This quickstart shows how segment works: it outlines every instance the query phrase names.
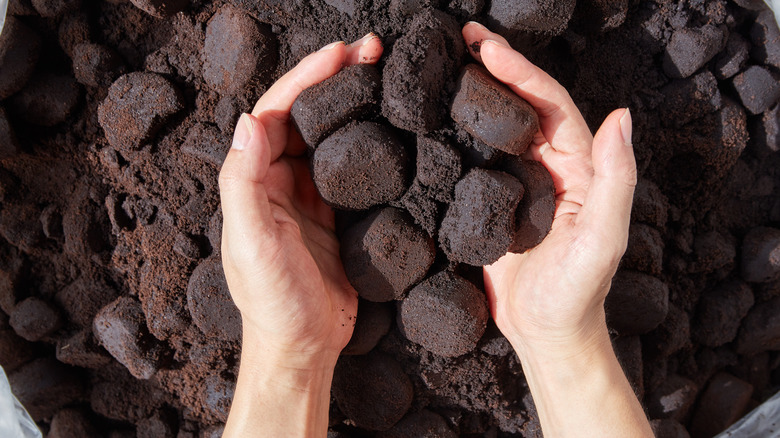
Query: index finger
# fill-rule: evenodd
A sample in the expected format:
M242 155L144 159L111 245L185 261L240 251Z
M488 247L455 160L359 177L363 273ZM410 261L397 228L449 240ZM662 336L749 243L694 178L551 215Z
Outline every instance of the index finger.
M469 22L463 29L463 35L470 52L481 61L494 77L508 85L512 90L531 104L539 114L542 133L555 150L566 153L589 153L593 137L584 119L565 88L554 79L519 53L511 49L504 38L490 31L479 23Z
M375 63L382 54L382 44L377 36L371 33L363 38L348 46L342 41L329 44L318 51L307 56L295 67L284 75L265 92L257 102L252 113L265 127L271 147L271 161L276 160L286 149L289 136L289 121L291 108L295 100L302 91L336 74L344 65L360 63Z

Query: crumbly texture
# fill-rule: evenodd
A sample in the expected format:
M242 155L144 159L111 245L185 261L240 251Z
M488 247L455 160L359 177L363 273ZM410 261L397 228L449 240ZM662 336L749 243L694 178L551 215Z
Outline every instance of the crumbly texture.
M372 31L380 37L385 51L376 66L384 82L407 81L421 84L418 96L435 96L436 104L411 99L395 109L414 122L399 127L383 111L356 116L392 129L408 157L408 178L391 205L406 210L433 240L452 199L445 199L450 173L426 167L416 184L418 158L454 164L454 154L420 143L422 136L453 147L461 154L461 177L474 168L503 171L509 154L484 144L451 120L449 112L458 72L473 59L465 53L459 26L472 19L501 31L488 17L489 9L503 5L510 9L532 3L465 0L332 1L353 8L347 14L324 2L227 0L187 3L181 12L158 19L129 2L64 2L75 7L55 17L42 17L29 0L13 0L1 39L15 43L0 43L0 105L18 146L10 152L0 125L0 364L10 374L30 375L26 388L59 373L56 367L39 368L41 358L64 366L63 381L51 381L24 395L25 407L41 415L40 428L51 430L56 412L76 407L103 436L124 437L156 431L186 438L220 436L239 367L240 343L208 336L192 321L186 291L194 270L206 260L219 257L222 221L217 180L239 113L248 112L269 86L308 54L336 40L353 41ZM634 232L623 268L652 276L669 288L669 309L663 321L644 335L622 335L614 340L615 350L635 390L647 407L650 395L674 375L694 381L697 401L714 375L724 370L755 387L752 398L759 403L780 384L776 359L778 282L747 281L755 273L772 273L772 265L748 254L771 241L761 229L780 225L778 130L778 104L754 116L743 102L732 81L753 66L779 73L771 58L774 26L763 0L701 1L686 0L624 1L579 0L567 23L550 31L511 30L505 34L511 45L567 88L593 133L614 109L630 107L639 177L631 221L651 228ZM413 405L400 420L424 409L439 415L458 436L540 436L539 420L518 360L491 320L474 350L457 357L442 357L407 339L398 328L396 303L383 303L377 312L361 310L356 329L372 336L360 347L396 360L412 382ZM218 90L203 76L208 22L227 6L250 18L272 44L243 41L241 48L255 48L247 62L259 60L258 73L231 94ZM163 359L152 379L138 380L102 346L92 330L96 313L122 295L140 302L139 332L159 341ZM692 86L674 98L678 83L664 72L663 59L674 33L708 25L723 29L731 42L682 82ZM32 77L69 76L80 90L77 102L63 121L47 128L27 119L14 103L20 94L33 95ZM144 85L135 100L101 120L99 107L109 97L111 85L126 73L153 75L166 81L165 89L178 89L178 109L169 114ZM56 308L64 324L34 343L20 337L8 321L15 307L32 296ZM439 246L429 275L449 269L483 289L482 267L452 262ZM334 398L331 409L331 432L344 437L373 435L340 409ZM721 304L708 303L714 290L735 280L749 284L755 303L738 322L745 302L739 288L726 292ZM383 207L386 203L364 210L337 213L337 235ZM103 59L102 48L80 57L80 44L100 46L115 54L125 71L90 64ZM711 306L718 312L734 301L740 304L713 320L698 313ZM654 305L632 300L625 312L653 313ZM388 66L391 56L399 67L415 56L412 77ZM546 2L552 15L566 17L568 2ZM714 348L704 343L703 332L722 343L736 326L736 338ZM229 20L221 35L239 35L248 30ZM408 129L429 120L441 122L435 131ZM141 134L145 140L126 145L113 142ZM692 425L685 419L661 421L684 427ZM376 395L366 398L364 410L372 410ZM35 2L58 8L59 0ZM89 85L91 74L103 84ZM347 104L335 96L332 105Z
M186 7L190 0L130 0L133 5L152 16L159 18L165 18L177 13Z
M444 121L444 116L439 109L448 104L447 88L454 79L454 73L465 52L457 23L448 15L436 11L418 15L412 22L410 30L395 42L392 53L388 56L382 74L383 88L382 115L395 125L404 129L417 132L426 132L440 128Z
M721 95L716 78L710 71L704 71L691 77L674 81L662 89L665 100L663 120L667 126L680 127L707 114L719 110L722 105Z
M521 253L538 245L547 235L551 229L556 207L556 189L549 171L539 162L522 160L516 157L505 160L502 164L501 169L513 176L523 185L523 194L516 210L515 220L516 228L512 242L509 248L510 252Z
M735 339L741 322L755 302L752 290L745 282L733 280L705 293L699 303L696 315L696 320L692 334L695 339L705 345L713 347L717 347Z
M391 357L377 352L363 356L344 356L340 358L335 370L333 395L340 410L348 416L360 427L377 431L388 430L404 416L411 406L413 397L413 384L404 372L400 364Z
M403 211L392 207L388 207L378 211L355 225L347 231L342 239L341 254L347 277L360 296L370 301L381 302L401 299L408 290L425 276L434 261L435 247L433 239L421 229L413 224L411 217Z
M551 1L523 0L514 2L491 2L487 12L488 24L506 32L517 30L529 32L557 35L565 30L575 8L576 0L557 0Z
M470 282L452 272L441 272L430 277L410 291L409 296L399 305L398 320L399 328L407 339L421 345L427 350L444 357L460 356L473 350L484 332L489 315L485 295Z
M190 278L187 289L187 302L189 311L194 323L206 336L227 341L239 341L241 337L241 315L230 296L230 292L224 274L221 261L217 259L207 259L195 268Z
M666 74L674 78L686 78L698 70L718 53L723 47L726 41L724 30L710 24L697 29L684 28L677 31L673 34L666 48L663 67Z
M605 306L608 324L622 335L643 334L653 329L665 319L668 311L669 289L667 285L655 277L637 272L625 270L617 273L612 281L612 285L606 299Z
M131 297L121 297L102 309L95 317L93 329L102 346L118 361L123 364L134 377L141 379L149 379L158 369L160 362L160 344L145 330L144 318L140 303Z
M182 108L183 104L181 94L172 83L161 76L155 74L134 72L122 76L115 82L110 87L106 98L98 108L98 119L105 132L106 137L113 146L119 149L134 149L140 147L162 128L171 117Z
M249 84L255 77L270 72L276 65L276 40L268 27L257 22L249 15L238 9L227 6L219 10L209 21L207 26L203 51L203 78L209 85L222 94L235 94Z
M291 111L292 120L304 140L310 147L314 148L326 137L353 120L369 118L378 110L379 93L381 82L379 73L374 65L368 64L359 64L345 68L330 78L303 91L294 102Z
M734 77L732 83L740 99L747 110L752 114L760 114L772 107L780 100L780 76L772 71L766 68L758 66L751 66L743 72Z
M118 54L110 48L102 45L90 43L82 43L75 46L73 52L73 70L77 81L85 86L106 88L111 85L115 79L125 72L124 62Z
M537 114L530 104L495 79L482 67L475 64L468 64L460 74L451 106L450 114L452 119L478 140L493 148L515 155L523 154L539 130L539 122Z
M400 197L408 187L411 170L410 160L403 146L393 132L388 127L372 122L353 122L330 136L317 147L312 159L312 177L319 192L325 202L333 207L348 210L364 210L376 205L392 201Z
M439 229L439 244L451 260L477 266L492 264L508 251L513 241L515 232L515 216L517 206L524 193L523 185L514 177L504 172L492 170L477 169L470 170L455 186L455 200L450 204Z

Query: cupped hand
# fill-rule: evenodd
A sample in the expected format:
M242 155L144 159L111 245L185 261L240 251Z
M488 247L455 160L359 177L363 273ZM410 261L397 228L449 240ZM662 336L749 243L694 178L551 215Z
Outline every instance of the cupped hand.
M492 265L484 267L485 285L494 319L501 330L519 351L530 348L551 349L574 346L585 348L606 332L603 304L619 262L626 248L631 207L636 179L636 167L631 141L631 119L628 109L618 109L607 117L594 137L567 91L556 81L509 46L506 40L477 23L468 23L462 31L471 54L495 76L534 107L540 117L540 129L528 151L526 158L540 161L551 173L556 189L556 210L551 231L540 245L522 254L507 254Z
M238 122L232 146L221 169L219 181L224 220L222 242L222 261L231 295L242 315L244 347L247 351L250 343L259 354L275 357L289 366L306 367L313 362L332 363L351 337L357 310L357 294L346 278L339 256L339 245L334 232L333 211L322 202L309 175L304 143L290 123L290 108L301 91L334 75L344 66L361 62L376 62L382 52L381 42L375 35L370 34L350 46L338 41L308 56L275 83L257 102L251 114L243 114Z

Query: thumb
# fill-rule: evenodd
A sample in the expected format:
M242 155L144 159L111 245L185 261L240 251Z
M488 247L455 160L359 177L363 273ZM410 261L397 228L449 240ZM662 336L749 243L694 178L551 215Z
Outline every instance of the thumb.
M270 165L271 148L265 129L256 117L243 113L238 122L231 147L221 168L219 178L220 195L223 214L223 247L234 244L243 247L240 243L248 241L260 241L274 223L267 194L263 183Z
M614 249L619 251L618 258L624 252L627 241L634 190L637 180L637 172L632 143L632 124L630 112L627 108L613 111L605 120L594 137L592 155L594 175L584 202L577 219L578 223L605 243L611 243L617 245Z

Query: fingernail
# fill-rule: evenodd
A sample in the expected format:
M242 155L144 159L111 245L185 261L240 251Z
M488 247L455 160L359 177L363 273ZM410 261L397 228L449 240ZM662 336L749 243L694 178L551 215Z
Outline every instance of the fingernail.
M488 30L485 26L478 22L474 21L469 21L465 24L469 25L473 25L472 24L477 26L482 29L487 30Z
M377 37L373 32L370 32L360 39L354 42L349 46L356 47L364 46Z
M632 120L629 108L626 108L625 112L621 117L619 121L621 131L624 142L626 146L632 146Z
M338 41L329 44L321 48L318 52L322 52L325 51L330 50L340 45L345 44L344 41Z
M484 44L489 43L491 43L501 47L508 48L508 46L502 42L497 41L495 40L487 39L482 41L482 45L484 46Z
M235 131L231 148L238 150L242 150L246 148L250 141L254 131L254 119L245 113L241 115Z

